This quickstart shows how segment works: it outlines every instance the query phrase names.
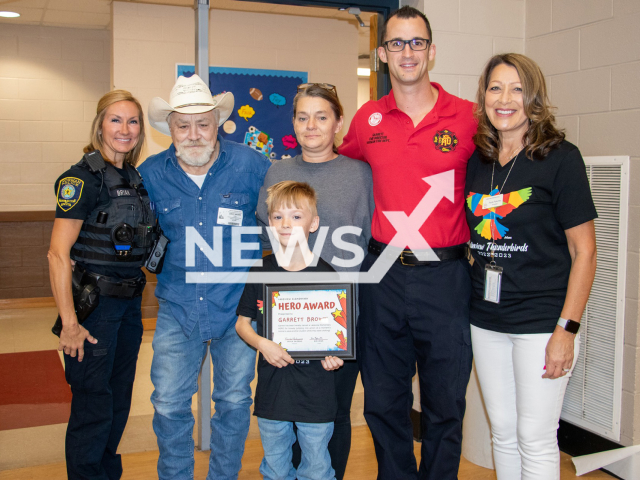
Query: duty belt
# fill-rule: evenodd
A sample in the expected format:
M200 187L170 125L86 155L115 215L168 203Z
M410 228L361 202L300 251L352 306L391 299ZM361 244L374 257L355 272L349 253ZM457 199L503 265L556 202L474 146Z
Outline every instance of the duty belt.
M468 247L467 243L454 246L441 248L433 248L432 250L439 259L439 261L420 261L411 250L403 250L396 261L406 266L434 266L443 262L461 259L467 257ZM387 245L372 238L369 242L368 249L369 253L376 255L380 255L387 246Z
M79 283L82 285L89 283L96 284L100 290L100 295L112 297L130 299L142 295L144 289L146 284L146 278L143 274L142 276L130 279L121 279L107 276L87 271L83 269L80 265L76 264L73 274L75 276L80 276Z

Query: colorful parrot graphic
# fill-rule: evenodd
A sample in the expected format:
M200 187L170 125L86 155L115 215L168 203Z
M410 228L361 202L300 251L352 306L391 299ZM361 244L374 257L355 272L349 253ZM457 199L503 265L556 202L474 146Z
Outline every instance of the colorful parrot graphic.
M482 221L475 227L475 231L484 238L490 240L492 237L492 230L494 239L502 239L509 229L497 220L502 219L529 199L533 188L529 187L520 190L504 194L502 200L502 205L486 209L483 206L484 199L498 195L499 191L497 187L488 195L479 193L470 192L467 198L467 206L474 215L478 217L482 216Z

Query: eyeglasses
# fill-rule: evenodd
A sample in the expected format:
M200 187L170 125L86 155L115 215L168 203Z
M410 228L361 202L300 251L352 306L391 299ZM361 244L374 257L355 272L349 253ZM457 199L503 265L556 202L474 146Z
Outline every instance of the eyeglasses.
M426 50L431 43L431 40L426 39L422 38L414 38L409 40L395 39L383 42L383 46L385 46L388 51L393 52L399 52L404 50L406 44L408 44L413 51L421 51Z
M298 93L305 91L308 88L313 86L317 86L326 90L332 91L337 97L337 90L335 86L331 84L325 83L305 83L303 84L298 85L297 90Z

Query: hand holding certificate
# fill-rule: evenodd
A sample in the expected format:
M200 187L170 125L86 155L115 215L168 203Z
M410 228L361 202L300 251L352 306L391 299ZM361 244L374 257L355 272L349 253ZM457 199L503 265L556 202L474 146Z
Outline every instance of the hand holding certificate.
M345 359L355 359L355 347L354 336L355 332L353 284L340 284L297 285L267 284L264 288L265 310L264 324L265 328L265 337L280 345L294 359L320 359L330 355Z

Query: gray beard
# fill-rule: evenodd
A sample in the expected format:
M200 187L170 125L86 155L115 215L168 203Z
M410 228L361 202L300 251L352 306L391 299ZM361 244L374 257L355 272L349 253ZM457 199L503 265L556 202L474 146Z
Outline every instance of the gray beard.
M215 149L215 146L207 145L202 153L196 155L188 151L187 148L182 145L176 145L176 156L180 158L181 161L190 166L196 167L200 167L207 164L211 159L211 157Z

